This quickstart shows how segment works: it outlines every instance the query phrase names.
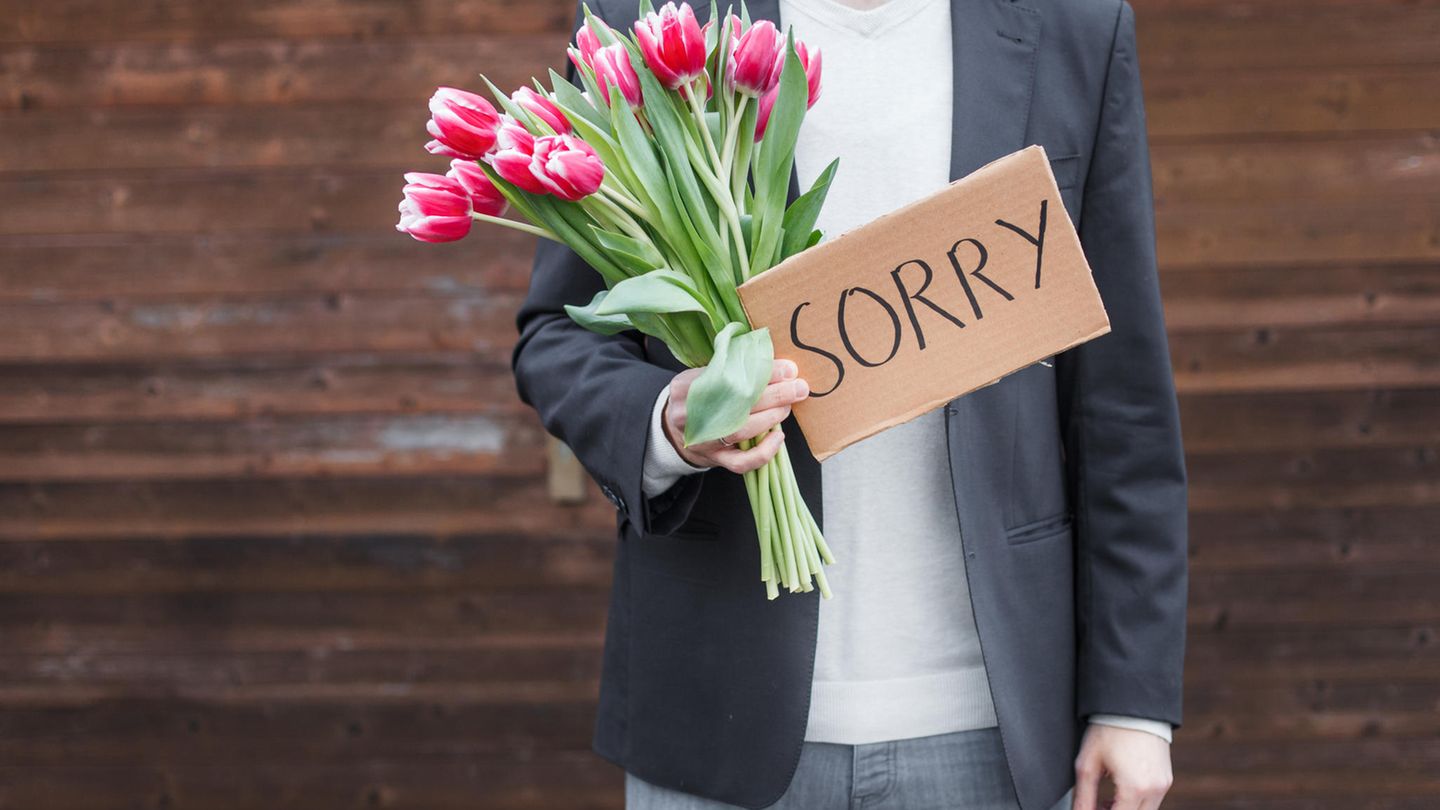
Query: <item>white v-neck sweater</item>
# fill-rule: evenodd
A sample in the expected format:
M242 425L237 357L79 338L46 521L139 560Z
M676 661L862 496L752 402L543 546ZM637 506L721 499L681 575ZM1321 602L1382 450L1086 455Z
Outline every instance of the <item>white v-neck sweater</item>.
M967 587L963 550L948 460L943 408L935 410L856 443L825 460L821 477L825 535L838 560L826 572L837 597L821 601L815 666L806 741L861 744L997 726ZM823 54L823 95L804 120L796 150L796 173L805 190L834 157L841 161L817 224L828 239L939 190L950 182L952 79L950 3L945 0L889 0L864 11L833 0L780 0L781 27ZM660 420L669 391L662 391L652 409L650 438L643 470L645 492L659 495L682 475L703 471L683 460L665 437ZM1144 729L1168 738L1168 723L1094 715L1090 720Z

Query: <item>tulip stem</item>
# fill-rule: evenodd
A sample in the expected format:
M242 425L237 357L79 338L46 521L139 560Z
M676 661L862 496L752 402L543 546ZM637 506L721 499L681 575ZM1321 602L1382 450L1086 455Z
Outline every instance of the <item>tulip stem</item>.
M643 241L649 241L649 236L643 229L611 196L603 193L590 196L594 201L609 214L612 221L628 234Z
M497 217L472 211L471 216L476 220L506 227L566 245L563 239L547 229L529 224L501 217Z
M703 107L698 99L698 94L695 90L694 84L698 83L698 80L688 88L688 92L683 93L694 116L696 122L708 151L714 168L718 169L722 164L721 159L709 130L704 114Z
M600 191L618 203L630 212L647 222L650 222L650 215L631 194L620 185L612 183L602 183Z

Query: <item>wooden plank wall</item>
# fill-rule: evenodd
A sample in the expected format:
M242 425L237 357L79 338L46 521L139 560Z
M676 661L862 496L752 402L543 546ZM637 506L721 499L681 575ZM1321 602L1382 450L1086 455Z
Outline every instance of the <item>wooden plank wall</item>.
M130 0L5 0L0 5L0 808L621 807L620 773L588 752L613 522L604 498L558 509L546 499L544 431L516 398L506 362L533 243L493 232L458 246L423 247L391 231L402 170L443 164L418 152L428 90L439 83L473 86L479 69L508 86L558 61L571 19L570 0ZM1440 552L1440 46L1440 0L1136 0L1153 151L1162 269L1193 484L1193 562L1187 721L1175 747L1179 780L1168 808L1420 810L1440 804Z

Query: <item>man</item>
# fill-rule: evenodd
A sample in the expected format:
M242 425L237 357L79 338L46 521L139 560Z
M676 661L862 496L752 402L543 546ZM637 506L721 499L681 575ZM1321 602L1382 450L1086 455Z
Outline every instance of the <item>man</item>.
M842 164L821 221L832 236L1033 142L1044 145L1111 320L1112 332L844 450L820 468L788 410L806 391L784 360L744 429L720 442L681 448L685 393L693 376L658 342L630 333L604 338L572 324L562 305L587 302L602 283L568 248L541 242L513 360L520 395L571 448L618 510L619 531L594 748L627 771L627 804L633 808L692 808L961 807L1094 810L1102 774L1113 781L1120 810L1153 810L1170 784L1169 733L1179 722L1185 610L1185 472L1156 275L1151 181L1132 7L1123 0L755 0L749 14L787 25L825 53L826 92L803 126L792 192L837 153ZM784 439L801 491L839 559L827 572L838 595L822 604L817 591L767 601L758 582L758 548L740 471L764 463ZM632 0L601 0L590 7L615 27L635 18ZM781 433L747 451L729 445L778 425Z

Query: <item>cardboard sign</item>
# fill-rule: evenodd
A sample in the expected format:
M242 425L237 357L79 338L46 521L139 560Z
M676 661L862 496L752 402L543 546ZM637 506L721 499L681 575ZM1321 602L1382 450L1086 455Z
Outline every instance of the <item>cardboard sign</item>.
M1043 147L1032 145L988 164L934 194L797 254L737 288L752 327L769 326L777 357L794 360L813 393L792 410L816 459L822 460L853 443L922 414L1045 358L1110 331L1109 323L1075 230L1065 209Z

